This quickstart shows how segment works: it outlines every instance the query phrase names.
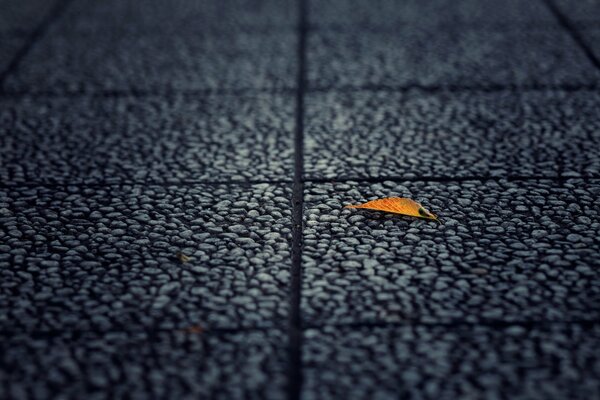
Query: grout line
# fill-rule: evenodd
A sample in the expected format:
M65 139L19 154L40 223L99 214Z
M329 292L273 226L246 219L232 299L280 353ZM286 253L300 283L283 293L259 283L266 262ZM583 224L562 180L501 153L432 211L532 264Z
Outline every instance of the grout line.
M123 90L109 90L89 91L85 90L71 91L15 91L0 93L0 98L42 97L47 98L67 99L84 97L85 98L141 98L164 97L168 98L177 97L211 97L215 96L248 97L266 95L282 95L295 93L295 89L291 88L259 88L203 89L177 90L154 88L156 89L140 90L135 89Z
M307 324L304 329L321 330L329 328L340 329L348 328L357 329L363 328L367 329L378 328L393 328L416 327L445 327L449 328L466 327L481 327L504 328L514 326L520 326L528 328L559 325L572 325L589 326L600 325L600 319L590 319L558 320L554 321L550 320L517 320L513 321L505 320L485 320L469 322L470 321L452 321L426 322L413 319L398 322L370 321L342 323Z
M322 183L336 183L355 182L378 183L387 181L400 182L455 182L478 181L528 181L547 180L562 181L570 179L573 180L591 180L600 178L584 177L562 177L558 175L548 176L539 175L537 176L467 176L462 177L444 176L403 177L401 176L367 177L350 177L328 178L307 178L304 182L321 184Z
M458 92L479 92L484 93L513 92L516 94L526 92L561 91L571 92L582 91L594 91L599 90L600 86L593 84L572 84L550 85L540 85L536 84L528 85L495 84L483 85L446 85L442 84L438 85L409 84L397 86L381 85L370 85L356 85L358 86L347 85L336 87L313 87L308 89L308 94L329 93L348 93L371 92L399 92L420 91L428 93L445 93L452 94Z
M302 249L303 202L304 184L303 180L304 128L304 101L306 82L306 54L307 14L308 0L298 0L299 14L297 58L298 62L297 79L296 108L295 122L296 126L294 142L294 179L292 199L292 231L291 262L290 297L289 348L288 395L289 400L300 400L302 381L302 336L301 309Z
M105 182L83 183L63 183L33 182L9 184L0 183L0 189L20 188L24 187L29 188L35 188L39 187L50 188L64 188L68 187L89 188L109 188L129 186L166 187L164 188L200 185L217 186L221 185L242 186L247 186L263 184L278 185L284 185L293 183L287 180L255 180L237 181L233 180L229 181L225 180L221 181L187 181L183 180L176 182L163 182L141 181Z
M54 337L66 334L77 336L89 334L101 336L114 333L131 335L144 334L151 336L168 333L176 333L192 335L209 336L214 336L250 332L270 332L281 331L285 328L274 324L273 326L217 328L206 328L200 333L186 332L186 328L154 328L146 329L142 328L136 329L114 329L114 328L102 330L84 329L67 329L63 330L57 329L42 330L44 329L24 330L0 330L0 336L10 336L25 335L41 337Z
M558 6L551 0L544 0L544 2L549 9L551 13L555 16L558 21L559 25L563 27L572 38L595 67L600 70L600 59L596 56L594 52L587 44L583 37L576 28L569 20L560 10Z
M483 327L504 328L514 326L520 326L529 328L568 325L591 326L600 325L600 319L546 320L517 320L513 321L507 320L455 321L432 321L426 322L413 319L394 322L378 321L363 321L343 323L326 323L322 324L310 323L306 324L302 330L346 329L403 328L434 327L459 328L464 327ZM41 329L27 330L12 330L0 329L0 336L6 337L22 335L40 337L54 337L66 334L77 336L89 334L100 336L110 334L125 334L129 335L144 334L151 336L169 333L176 333L205 336L215 336L251 332L275 332L284 330L285 326L276 325L270 326L218 328L206 328L202 333L186 333L184 328L118 329L95 330L91 329L67 329L63 330L57 329L45 330Z
M275 185L292 185L296 183L288 180L256 180L238 181L234 180L212 181L184 181L174 182L131 181L115 182L74 183L36 182L18 183L10 184L0 183L0 189L29 188L65 188L69 187L86 188L115 188L129 186L165 187L181 187L198 185L217 186L221 185L228 186L248 186L264 184ZM328 178L306 178L302 180L302 184L307 183L319 184L330 183L364 182L369 183L379 183L387 181L398 182L455 182L478 181L532 181L547 180L561 182L576 180L589 182L600 180L600 177L576 177L555 175L557 176L501 176L497 177L483 176L450 177L452 176L414 177L391 176L385 177L350 177Z
M240 88L238 89L208 89L186 90L163 90L159 89L139 90L128 90L72 91L63 92L59 91L22 91L0 92L0 99L5 98L16 99L29 97L57 99L92 98L146 98L161 97L165 98L182 97L215 97L220 96L243 97L249 97L267 95L291 95L298 90L291 88ZM409 84L404 86L370 85L304 88L304 94L337 93L386 92L399 93L414 91L421 91L427 93L438 93L475 92L483 93L512 92L516 94L527 92L562 91L568 92L589 91L599 91L600 86L594 84L586 85L575 84L553 85L476 85L470 86Z
M0 73L0 93L2 93L4 88L7 77L15 72L24 58L28 55L33 47L47 32L51 24L57 20L64 12L72 0L58 0L49 12L48 14L33 31L26 42L15 55L5 70Z

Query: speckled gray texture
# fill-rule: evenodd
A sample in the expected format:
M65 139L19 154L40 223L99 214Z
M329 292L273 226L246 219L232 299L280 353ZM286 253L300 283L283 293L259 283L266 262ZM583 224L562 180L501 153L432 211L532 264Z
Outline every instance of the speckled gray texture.
M600 182L593 183L574 180L562 184L550 181L526 182L488 182L470 181L459 183L388 182L377 184L355 182L334 184L307 184L305 191L305 220L303 258L303 285L302 314L308 323L397 322L407 320L430 322L500 320L504 321L581 319L594 320L600 318L600 210L597 200L600 193ZM426 208L440 216L442 224L372 211L343 209L346 205L389 196L409 197L421 202Z
M209 334L187 334L179 332L139 333L111 333L104 335L89 333L76 334L66 333L54 336L30 336L21 334L10 337L2 336L0 343L0 362L2 369L0 376L0 389L3 398L18 399L84 399L118 398L139 399L159 398L164 399L280 399L285 398L285 374L286 358L284 336L279 330L267 332L246 332L213 336Z
M506 0L502 1L489 0L435 1L411 0L406 1L388 0L375 0L367 2L360 0L345 0L339 1L324 0L310 2L309 17L312 26L319 29L342 28L346 29L367 28L394 30L403 25L417 22L421 25L459 24L464 25L490 25L511 23L544 24L550 24L555 23L555 19L541 1Z
M0 32L8 32L17 34L22 33L29 33L36 28L51 11L52 7L56 4L56 0L47 0L42 1L38 0L0 0Z
M290 191L283 187L264 185L248 186L139 187L133 186L98 188L26 188L0 189L0 310L0 330L127 329L178 328L199 323L207 327L231 328L278 325L287 319L290 260ZM176 257L179 251L193 258L183 265Z
M574 1L570 0L549 0L553 3L558 6L559 11L574 23L579 24L600 24L600 2L596 0L578 0Z
M267 29L293 30L297 21L297 6L293 0L231 0L209 1L172 0L167 2L160 0L145 0L141 3L136 0L77 0L66 12L56 28L67 32L87 32L110 31L144 33L159 32L163 33L212 31L221 34L233 31L251 31Z
M584 42L592 51L596 58L596 59L600 60L600 21L596 24L580 28L579 30Z
M78 98L52 99L44 98L0 99L0 157L3 161L0 167L0 179L6 184L41 182L173 182L206 180L289 179L292 173L292 141L294 125L294 107L293 96L258 95L243 97L220 96L159 98Z
M4 72L8 67L15 56L19 50L24 44L26 40L25 36L19 35L13 35L7 34L0 32L0 73Z
M380 400L394 398L449 400L462 399L499 399L503 398L537 400L585 400L597 397L600 392L600 362L597 356L600 339L600 325L589 326L557 324L531 328L517 325L504 327L468 326L429 326L377 328L312 329L306 332L303 356L305 365L304 400L319 399L367 399Z
M296 42L294 34L283 32L276 35L265 33L248 34L244 33L214 34L196 33L135 35L115 32L85 34L64 34L55 32L43 38L21 62L19 70L7 79L5 86L7 92L24 91L86 92L120 90L159 91L184 90L284 89L293 87L295 82L295 52Z
M568 92L531 91L519 93L504 91L488 93L479 92L429 93L413 91L407 93L365 92L353 93L315 93L307 96L305 146L305 176L309 178L370 177L509 176L558 176L561 172L569 176L600 176L600 97L594 91Z
M0 398L14 399L214 399L463 399L592 400L600 395L600 205L600 110L598 50L592 2L553 0L221 0L0 0ZM442 224L342 206L388 196L410 196L441 216Z
M317 31L310 34L308 48L308 81L311 88L326 88L380 86L394 87L412 85L441 86L483 86L506 85L525 86L529 85L596 84L600 79L600 74L567 33L557 29L531 27L527 30L510 28L498 29L472 29L454 25L432 28L411 24L398 26L394 32Z

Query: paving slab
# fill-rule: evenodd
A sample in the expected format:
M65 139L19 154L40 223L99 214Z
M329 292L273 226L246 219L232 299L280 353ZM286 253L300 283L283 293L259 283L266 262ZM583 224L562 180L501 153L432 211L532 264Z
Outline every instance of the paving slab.
M582 37L585 43L591 50L597 60L600 60L600 23L593 25L585 25L578 28L578 32Z
M263 184L250 186L198 185L187 187L132 186L110 187L20 188L0 189L0 310L0 330L17 331L83 329L103 330L176 329L199 324L209 328L228 328L274 326L287 322L291 223L290 188ZM184 264L176 257L179 252L193 258Z
M569 176L600 176L600 117L597 111L600 107L600 98L595 91L566 92L552 91L515 92L511 91L476 92L445 92L431 93L416 91L403 93L383 91L363 91L354 93L334 92L309 94L306 99L305 176L311 178L371 177L375 178L400 177L531 176L557 176L563 173Z
M454 1L450 0L430 1L409 0L400 2L392 0L378 0L367 2L359 0L353 0L333 1L326 0L309 3L309 19L311 26L317 29L341 29L354 30L358 27L363 28L392 30L406 24L411 24L417 21L421 24L434 24L489 25L524 23L533 24L552 24L557 22L542 1L528 1L510 0L501 2L490 0L470 0Z
M226 0L215 2L199 2L191 0L175 0L167 2L159 0L146 0L142 3L134 0L79 0L70 6L56 28L64 32L74 33L112 31L142 33L160 32L164 34L186 31L191 32L211 31L224 33L235 31L252 31L270 29L293 30L297 20L297 6L293 0Z
M288 180L292 174L294 115L294 96L278 95L259 95L241 97L219 96L120 98L42 98L7 98L0 100L0 158L4 161L0 167L0 178L4 184L65 183L166 182L232 180Z
M0 32L4 33L23 34L30 33L37 28L40 23L49 15L53 7L57 4L57 0L0 0Z
M2 73L8 68L11 63L13 59L17 54L21 48L26 42L26 37L22 35L12 35L0 33L0 73Z
M433 86L493 87L498 85L515 86L548 85L596 85L600 80L600 73L565 31L532 26L527 29L514 29L470 28L462 26L430 27L416 23L399 26L394 32L344 31L321 31L311 32L308 39L307 71L309 88L314 89L360 88L373 86L402 87L414 85Z
M600 3L596 0L580 0L576 1L562 0L552 0L559 10L573 22L579 25L584 24L600 24Z
M0 388L4 395L14 399L23 398L128 398L133 399L166 398L188 399L197 398L225 399L240 398L280 399L285 397L285 337L279 330L269 332L245 332L220 335L200 334L187 334L179 332L141 333L110 333L102 335L91 333L65 333L54 336L27 335L23 334L2 338L0 346L0 361L3 366L3 372L0 376Z
M305 221L303 251L302 314L308 324L417 321L421 322L554 320L559 321L574 319L597 320L600 316L600 262L597 255L600 250L600 209L597 204L600 184L573 180L563 184L551 181L497 182L493 181L439 182L387 182L372 184L362 182L307 184L305 190ZM365 210L342 209L344 205L361 203L372 199L395 196L412 198L440 216L442 223Z
M112 32L81 34L69 34L53 31L37 43L22 61L17 72L5 81L5 92L40 92L49 91L61 93L111 91L152 91L156 92L205 90L209 91L232 90L279 90L294 88L296 69L296 41L294 34L283 32L279 34L233 32L229 34L218 35L206 33L154 34L141 35Z
M303 357L305 372L303 399L373 399L408 398L450 400L455 399L494 399L498 398L560 400L594 398L600 391L600 363L597 356L597 349L600 344L600 330L598 325L576 325L527 327L517 325L504 327L470 326L414 326L383 328L338 328L328 327L320 330L312 329L305 333Z

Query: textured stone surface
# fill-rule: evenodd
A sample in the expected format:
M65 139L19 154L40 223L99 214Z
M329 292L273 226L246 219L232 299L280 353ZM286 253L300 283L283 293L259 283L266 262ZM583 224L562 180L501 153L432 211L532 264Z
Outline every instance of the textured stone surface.
M410 398L447 400L456 399L493 399L500 398L557 400L595 398L600 391L600 363L597 354L600 338L599 326L563 325L531 327L518 326L496 327L474 326L427 326L387 328L356 328L312 330L306 331L304 352L305 374L304 399L366 399Z
M581 24L582 23L596 24L600 23L600 3L596 0L580 0L576 1L564 0L552 0L553 3L557 5L560 11L575 23Z
M257 95L245 97L211 96L205 97L143 98L77 98L63 99L25 98L18 100L11 98L0 100L0 157L3 161L0 167L0 176L3 183L60 182L179 182L183 180L274 179L290 179L292 166L292 141L294 125L294 105L292 96Z
M17 73L8 78L5 85L7 91L30 91L91 92L101 90L110 91L115 90L126 91L130 90L151 91L186 90L280 89L293 87L295 82L295 53L296 41L293 34L284 32L276 35L260 33L253 34L233 33L220 35L200 33L135 35L116 32L85 34L64 34L55 32L43 38L23 60Z
M596 24L592 25L579 29L580 32L586 45L591 49L597 60L600 60L600 21Z
M600 78L599 73L567 33L557 29L540 28L520 29L509 28L499 29L472 29L454 25L432 28L416 24L399 25L393 32L316 31L309 36L308 53L308 80L311 88L365 87L373 85L395 86L418 85L465 86L522 85L597 84Z
M77 0L67 11L57 28L69 32L87 32L110 31L145 33L159 32L168 33L185 31L194 32L209 31L225 33L237 30L251 31L266 29L293 29L297 19L297 7L294 1L288 0L228 0L199 2L187 0L174 0L167 2L160 0L146 0L142 3L135 0Z
M225 327L272 326L286 320L288 303L290 214L289 191L282 187L265 185L243 186L197 186L191 187L142 187L136 186L85 188L69 187L61 189L33 188L0 189L0 311L0 330L133 329L162 327L168 329L200 324L209 327ZM179 251L193 258L190 262L183 264L175 258Z
M595 399L600 391L599 341L600 337L600 134L599 65L579 42L577 32L599 58L595 2L495 0L213 0L0 0L0 357L0 398L264 399L301 398L374 399ZM442 217L442 224L361 210L343 210L343 205L394 195L413 197ZM305 207L291 189L295 167L304 172ZM290 233L302 211L304 241ZM569 24L552 14L550 4L557 3Z
M208 334L186 334L178 332L149 334L145 333L110 333L105 335L64 333L56 336L30 336L22 334L2 338L0 346L0 361L3 371L0 375L0 388L5 398L17 399L26 398L126 398L137 399L160 398L182 399L195 398L228 399L240 398L281 399L285 394L285 336L278 330L269 333L257 332L238 333L215 336Z
M374 92L342 93L314 93L307 97L305 160L305 176L315 178L361 177L488 176L557 176L561 171L570 176L600 176L600 117L597 111L600 107L600 97L593 91L569 92L532 91L523 93L507 92L490 92L426 93L418 91L404 93Z
M600 191L600 184L573 180L563 185L549 181L529 182L488 182L470 181L459 183L388 182L377 184L355 182L332 184L308 184L305 191L305 220L303 258L303 285L302 314L308 323L394 322L408 320L428 322L499 320L505 321L585 319L594 320L600 318L600 264L597 255L600 250L600 211L597 201ZM342 206L388 196L411 197L441 217L442 224L364 210L343 210Z
M320 29L330 28L343 29L369 28L394 30L400 26L417 22L421 25L438 25L449 24L474 25L488 25L524 23L531 24L550 24L555 23L555 18L544 5L542 1L534 1L506 0L501 2L492 0L432 1L412 0L399 2L395 0L378 0L367 2L359 0L351 0L335 1L326 0L315 2L310 2L309 19L313 26Z
M0 32L18 34L25 33L29 33L36 28L49 13L56 2L55 0L39 1L41 0L0 0Z
M24 44L26 40L24 36L19 36L11 35L0 33L0 73L4 72L8 67L15 56L19 50Z

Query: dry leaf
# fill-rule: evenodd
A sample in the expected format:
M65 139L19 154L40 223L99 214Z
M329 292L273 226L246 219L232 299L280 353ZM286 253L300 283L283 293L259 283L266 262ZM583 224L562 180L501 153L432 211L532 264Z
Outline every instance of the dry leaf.
M417 202L411 199L405 198L390 197L371 201L357 205L349 205L345 208L358 208L374 210L387 212L409 216L439 221L436 215L430 212Z
M189 262L192 258L182 253L177 253L177 258L181 263L185 263Z
M198 325L193 325L195 326L191 326L182 330L184 333L195 334L201 334L205 331L204 328Z

